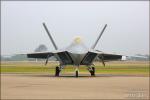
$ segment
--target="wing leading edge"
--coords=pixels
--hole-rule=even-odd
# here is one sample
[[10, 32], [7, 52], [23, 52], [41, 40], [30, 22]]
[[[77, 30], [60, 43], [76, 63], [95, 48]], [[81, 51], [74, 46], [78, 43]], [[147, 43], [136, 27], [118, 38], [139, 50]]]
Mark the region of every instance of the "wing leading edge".
[[30, 58], [37, 58], [46, 59], [49, 55], [49, 57], [54, 56], [54, 54], [50, 52], [38, 52], [34, 53], [31, 53], [27, 54], [27, 57]]
[[122, 55], [113, 54], [101, 53], [103, 54], [99, 54], [98, 57], [99, 59], [103, 59], [105, 61], [111, 61], [122, 60]]

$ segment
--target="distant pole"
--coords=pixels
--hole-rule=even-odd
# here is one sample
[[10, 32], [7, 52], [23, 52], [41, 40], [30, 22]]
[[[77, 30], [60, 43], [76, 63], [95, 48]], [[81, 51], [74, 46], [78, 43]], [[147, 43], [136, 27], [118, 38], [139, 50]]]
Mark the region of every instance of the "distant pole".
[[38, 62], [37, 57], [35, 61], [37, 62], [37, 60]]

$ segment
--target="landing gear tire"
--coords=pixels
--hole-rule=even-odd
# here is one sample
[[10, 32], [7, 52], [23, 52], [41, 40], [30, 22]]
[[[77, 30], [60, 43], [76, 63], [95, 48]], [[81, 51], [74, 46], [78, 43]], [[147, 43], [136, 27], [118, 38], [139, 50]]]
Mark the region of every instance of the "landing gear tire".
[[91, 76], [95, 76], [95, 69], [96, 68], [92, 67], [92, 71], [90, 71], [91, 75]]
[[78, 77], [78, 71], [75, 72], [76, 75], [74, 76]]
[[60, 70], [58, 66], [57, 66], [55, 70], [55, 76], [59, 76], [59, 74]]

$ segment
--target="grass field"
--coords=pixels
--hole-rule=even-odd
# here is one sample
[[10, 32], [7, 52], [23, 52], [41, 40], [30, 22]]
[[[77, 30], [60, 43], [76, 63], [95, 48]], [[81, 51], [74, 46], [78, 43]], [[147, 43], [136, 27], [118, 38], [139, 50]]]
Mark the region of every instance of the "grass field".
[[[113, 74], [130, 75], [136, 75], [149, 76], [149, 62], [147, 61], [122, 61], [118, 62], [107, 62], [105, 67], [100, 63], [99, 62], [95, 62], [96, 73], [101, 74]], [[29, 62], [23, 61], [21, 62], [1, 62], [1, 73], [45, 73], [54, 74], [55, 72], [55, 67], [59, 64], [56, 62], [49, 62], [45, 67], [44, 62]], [[63, 69], [61, 73], [74, 73], [75, 68], [72, 66], [68, 65]], [[80, 73], [90, 73], [87, 71], [87, 67], [83, 66], [82, 65], [79, 69]]]

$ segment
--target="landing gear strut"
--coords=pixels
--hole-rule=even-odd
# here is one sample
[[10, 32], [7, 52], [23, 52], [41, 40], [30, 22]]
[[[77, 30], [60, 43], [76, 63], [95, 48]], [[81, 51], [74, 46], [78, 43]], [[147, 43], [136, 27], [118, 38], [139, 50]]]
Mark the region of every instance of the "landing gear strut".
[[89, 69], [89, 71], [91, 75], [91, 76], [95, 76], [95, 67], [91, 67], [91, 69]]
[[79, 66], [76, 66], [75, 73], [75, 77], [78, 77], [79, 71]]
[[55, 76], [59, 76], [60, 70], [58, 66], [57, 66], [55, 70]]
[[74, 76], [78, 77], [78, 75], [79, 71], [77, 69], [75, 72], [76, 75]]

